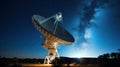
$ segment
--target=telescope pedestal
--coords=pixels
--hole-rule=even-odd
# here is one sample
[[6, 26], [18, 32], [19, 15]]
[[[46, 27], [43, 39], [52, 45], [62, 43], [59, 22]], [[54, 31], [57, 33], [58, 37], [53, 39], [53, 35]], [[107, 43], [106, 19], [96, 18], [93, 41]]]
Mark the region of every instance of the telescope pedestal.
[[50, 38], [46, 37], [47, 39], [46, 38], [42, 46], [46, 49], [48, 50], [48, 54], [46, 56], [44, 60], [44, 64], [48, 64], [52, 63], [52, 62], [55, 58], [57, 54], [58, 56], [57, 49], [57, 44], [54, 39], [53, 40], [50, 36]]

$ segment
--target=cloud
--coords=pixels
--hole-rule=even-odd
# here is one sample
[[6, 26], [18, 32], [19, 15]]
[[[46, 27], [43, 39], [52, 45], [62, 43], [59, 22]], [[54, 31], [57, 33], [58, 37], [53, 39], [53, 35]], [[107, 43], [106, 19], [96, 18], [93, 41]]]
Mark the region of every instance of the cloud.
[[106, 7], [106, 6], [109, 2], [109, 0], [98, 0], [100, 1], [96, 0], [85, 0], [82, 5], [81, 9], [80, 10], [80, 20], [79, 25], [75, 28], [77, 28], [77, 31], [75, 31], [79, 34], [76, 36], [76, 43], [75, 43], [77, 47], [80, 46], [80, 48], [87, 46], [87, 42], [89, 41], [91, 36], [90, 33], [89, 28], [94, 27], [92, 26], [97, 26], [95, 23], [94, 19], [95, 17], [96, 11], [97, 13], [96, 9], [98, 8], [102, 8]]
[[87, 41], [88, 40], [91, 38], [90, 31], [87, 29], [85, 32], [84, 37]]
[[88, 43], [84, 42], [80, 44], [82, 49], [86, 48], [88, 45]]

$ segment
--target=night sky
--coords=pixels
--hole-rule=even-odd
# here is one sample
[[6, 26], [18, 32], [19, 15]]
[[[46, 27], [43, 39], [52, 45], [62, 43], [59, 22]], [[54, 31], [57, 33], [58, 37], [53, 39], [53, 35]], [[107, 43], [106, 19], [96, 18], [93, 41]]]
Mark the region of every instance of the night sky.
[[32, 22], [32, 16], [36, 14], [37, 15], [43, 16], [47, 18], [57, 13], [58, 12], [62, 12], [63, 16], [63, 21], [60, 25], [72, 34], [75, 39], [74, 43], [68, 46], [61, 44], [58, 47], [58, 51], [60, 55], [60, 56], [69, 57], [97, 57], [102, 54], [107, 53], [113, 52], [120, 48], [120, 0], [3, 0], [1, 1], [0, 2], [0, 56], [5, 57], [11, 57], [30, 58], [44, 58], [47, 53], [47, 50], [43, 48], [42, 47], [41, 45], [44, 39], [42, 35], [34, 26]]

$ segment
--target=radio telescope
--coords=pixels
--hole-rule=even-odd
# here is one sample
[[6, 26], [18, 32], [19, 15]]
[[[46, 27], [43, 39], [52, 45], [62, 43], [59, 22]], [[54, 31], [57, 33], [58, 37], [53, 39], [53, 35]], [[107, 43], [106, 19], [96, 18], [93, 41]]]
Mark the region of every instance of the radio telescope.
[[38, 31], [42, 33], [44, 37], [44, 41], [42, 45], [42, 47], [48, 50], [48, 54], [46, 56], [44, 60], [44, 64], [48, 64], [53, 62], [52, 61], [56, 58], [54, 57], [59, 56], [57, 50], [57, 46], [59, 43], [64, 44], [72, 44], [74, 41], [74, 39], [72, 35], [59, 25], [57, 24], [62, 21], [63, 17], [62, 19], [62, 14], [63, 13], [59, 12], [58, 13], [50, 17], [46, 18], [43, 17], [38, 15], [33, 15], [32, 20], [34, 25], [37, 29]]

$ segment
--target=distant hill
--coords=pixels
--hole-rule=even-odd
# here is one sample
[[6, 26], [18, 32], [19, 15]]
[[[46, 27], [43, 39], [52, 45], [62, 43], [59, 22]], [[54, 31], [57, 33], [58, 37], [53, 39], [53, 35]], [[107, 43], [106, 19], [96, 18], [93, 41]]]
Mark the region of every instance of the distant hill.
[[[118, 59], [113, 59], [99, 58], [73, 58], [63, 57], [59, 57], [61, 58], [57, 58], [51, 63], [55, 66], [59, 66], [62, 65], [67, 64], [68, 66], [72, 64], [73, 65], [81, 66], [80, 65], [86, 66], [87, 65], [89, 67], [89, 66], [94, 67], [109, 67], [113, 66], [116, 67], [120, 67], [120, 60]], [[18, 66], [16, 65], [21, 66], [23, 64], [43, 64], [44, 60], [45, 59], [41, 59], [29, 58], [23, 58], [25, 59], [21, 58], [10, 58], [0, 57], [0, 67], [7, 67]]]
[[60, 59], [58, 59], [56, 58], [53, 62], [53, 63], [62, 64], [69, 64], [74, 63], [81, 64], [79, 63], [86, 64], [96, 64], [97, 62], [97, 58], [72, 58], [64, 57], [60, 57]]
[[[97, 58], [73, 58], [63, 57], [59, 57], [61, 58], [56, 58], [53, 62], [53, 64], [64, 64], [77, 63], [86, 63], [93, 64], [97, 62]], [[41, 63], [41, 65], [44, 61], [44, 59], [38, 59], [32, 58], [34, 59], [30, 58], [23, 58], [25, 59], [21, 58], [15, 58], [17, 57], [13, 58], [9, 58], [1, 57], [0, 59], [0, 63], [5, 63], [3, 62], [10, 63]]]

